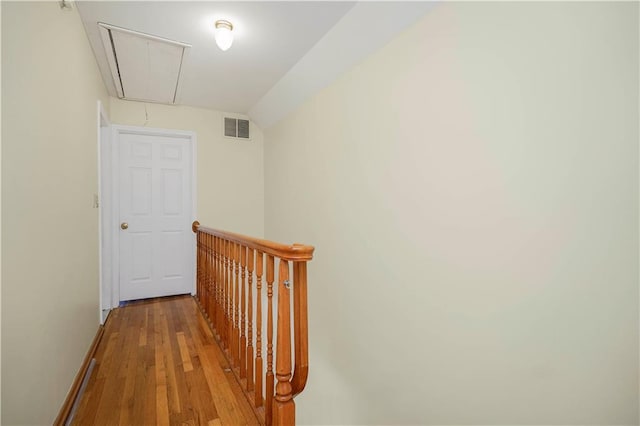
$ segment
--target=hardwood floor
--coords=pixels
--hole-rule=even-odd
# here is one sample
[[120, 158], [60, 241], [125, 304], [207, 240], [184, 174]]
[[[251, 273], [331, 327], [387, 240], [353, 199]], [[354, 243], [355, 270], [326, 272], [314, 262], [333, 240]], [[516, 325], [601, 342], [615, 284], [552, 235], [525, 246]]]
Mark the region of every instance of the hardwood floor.
[[259, 423], [228, 365], [227, 361], [213, 337], [194, 300], [189, 296], [176, 296], [132, 303], [112, 311], [105, 327], [104, 335], [96, 353], [97, 362], [73, 421], [73, 425], [208, 425], [253, 425]]

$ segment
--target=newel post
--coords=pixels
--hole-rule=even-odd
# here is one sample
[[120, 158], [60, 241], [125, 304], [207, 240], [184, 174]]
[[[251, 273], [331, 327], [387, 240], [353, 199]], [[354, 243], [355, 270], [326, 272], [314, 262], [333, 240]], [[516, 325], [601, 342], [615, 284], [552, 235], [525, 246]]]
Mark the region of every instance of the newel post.
[[273, 409], [273, 425], [295, 425], [295, 404], [293, 400], [292, 389], [290, 381], [292, 375], [291, 350], [290, 298], [290, 286], [288, 261], [280, 259], [279, 268], [278, 307], [277, 337], [276, 360], [276, 375], [277, 381]]

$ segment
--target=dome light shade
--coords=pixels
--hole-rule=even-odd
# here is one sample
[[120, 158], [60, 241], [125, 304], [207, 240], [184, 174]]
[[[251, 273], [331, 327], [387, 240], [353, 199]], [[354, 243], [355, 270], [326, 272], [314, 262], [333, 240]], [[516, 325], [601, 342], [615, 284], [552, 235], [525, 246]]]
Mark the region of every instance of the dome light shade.
[[216, 43], [221, 50], [224, 51], [228, 50], [231, 46], [233, 42], [233, 25], [229, 21], [223, 20], [219, 20], [215, 22], [215, 37]]

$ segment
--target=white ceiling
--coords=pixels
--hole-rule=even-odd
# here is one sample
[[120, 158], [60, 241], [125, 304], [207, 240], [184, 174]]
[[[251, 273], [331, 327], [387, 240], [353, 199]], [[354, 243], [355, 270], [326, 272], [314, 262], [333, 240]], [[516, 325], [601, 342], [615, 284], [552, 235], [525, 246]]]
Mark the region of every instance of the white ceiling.
[[[96, 22], [102, 22], [194, 45], [184, 64], [181, 92], [177, 103], [248, 115], [259, 127], [266, 129], [280, 120], [308, 98], [388, 42], [439, 4], [441, 0], [419, 1], [362, 1], [358, 2], [334, 1], [236, 1], [232, 2], [90, 1], [76, 2], [108, 90], [115, 97], [116, 93]], [[235, 42], [229, 51], [223, 52], [217, 48], [213, 35], [213, 23], [217, 19], [230, 19], [234, 24]]]
[[430, 10], [438, 5], [439, 1], [361, 1], [351, 8], [303, 58], [299, 61], [249, 110], [248, 114], [259, 127], [265, 129], [276, 123], [312, 95], [328, 85], [335, 79], [387, 43], [399, 33], [422, 17]]
[[[135, 2], [83, 1], [76, 4], [93, 49], [105, 83], [111, 95], [117, 96], [100, 36], [97, 23], [101, 22], [190, 44], [192, 48], [184, 65], [179, 103], [231, 112], [246, 113], [354, 6], [353, 2], [176, 2], [153, 1]], [[213, 24], [216, 19], [227, 19], [233, 23], [235, 39], [232, 47], [226, 53], [216, 47], [213, 35]]]

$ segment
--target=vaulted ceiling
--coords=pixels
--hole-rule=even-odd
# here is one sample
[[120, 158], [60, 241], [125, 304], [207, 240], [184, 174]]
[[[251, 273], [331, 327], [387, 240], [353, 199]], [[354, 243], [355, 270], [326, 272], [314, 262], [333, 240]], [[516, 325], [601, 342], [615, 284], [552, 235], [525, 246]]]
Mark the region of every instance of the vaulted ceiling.
[[[359, 3], [335, 1], [246, 2], [154, 1], [77, 1], [76, 4], [107, 88], [113, 97], [117, 94], [98, 26], [99, 22], [190, 44], [191, 48], [182, 65], [179, 103], [182, 104], [250, 115], [260, 126], [268, 126], [308, 96], [390, 39], [394, 35], [416, 20], [432, 7], [432, 2], [365, 2]], [[218, 19], [227, 19], [233, 23], [235, 40], [230, 50], [223, 52], [217, 47], [214, 38], [214, 22]]]

